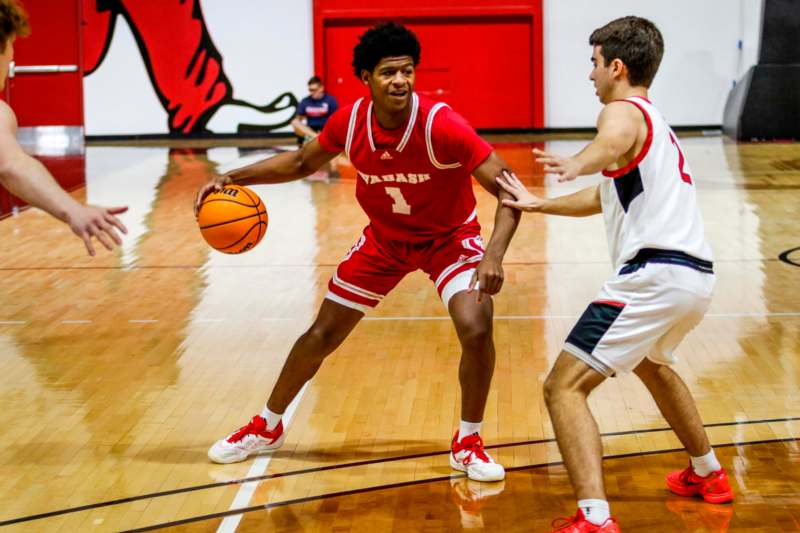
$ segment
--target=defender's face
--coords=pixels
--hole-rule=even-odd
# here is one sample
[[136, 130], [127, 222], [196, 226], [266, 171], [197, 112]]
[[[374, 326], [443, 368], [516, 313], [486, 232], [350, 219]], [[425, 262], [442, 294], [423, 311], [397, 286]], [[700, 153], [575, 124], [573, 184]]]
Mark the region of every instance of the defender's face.
[[0, 55], [0, 89], [4, 91], [9, 70], [9, 66], [14, 57], [14, 49], [13, 44], [16, 37], [12, 36], [6, 41], [4, 50]]
[[607, 104], [609, 99], [613, 80], [610, 66], [605, 66], [605, 60], [601, 52], [601, 47], [596, 45], [593, 48], [592, 58], [591, 59], [593, 66], [589, 79], [592, 81], [596, 90], [596, 94], [602, 103]]
[[375, 106], [390, 113], [402, 111], [410, 104], [415, 82], [415, 68], [413, 60], [410, 56], [384, 57], [376, 66], [372, 72], [362, 71], [362, 80], [369, 86], [373, 101]]

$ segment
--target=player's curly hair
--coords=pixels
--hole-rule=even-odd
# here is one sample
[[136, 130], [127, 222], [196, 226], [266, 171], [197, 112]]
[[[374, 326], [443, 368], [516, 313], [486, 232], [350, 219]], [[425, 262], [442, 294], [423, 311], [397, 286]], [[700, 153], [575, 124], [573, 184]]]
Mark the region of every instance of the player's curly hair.
[[17, 0], [0, 0], [0, 52], [4, 51], [9, 40], [14, 36], [25, 37], [30, 34], [30, 27], [28, 21], [28, 14]]
[[421, 46], [415, 34], [403, 25], [395, 22], [389, 22], [374, 26], [361, 35], [358, 44], [354, 47], [352, 64], [356, 77], [360, 78], [362, 70], [372, 71], [383, 58], [398, 56], [411, 56], [415, 66], [420, 62]]
[[617, 19], [594, 31], [589, 38], [589, 45], [601, 45], [601, 53], [607, 65], [615, 59], [620, 59], [628, 69], [628, 80], [631, 85], [649, 87], [655, 76], [663, 56], [664, 44], [662, 35], [656, 26], [650, 21], [641, 17], [629, 16]]

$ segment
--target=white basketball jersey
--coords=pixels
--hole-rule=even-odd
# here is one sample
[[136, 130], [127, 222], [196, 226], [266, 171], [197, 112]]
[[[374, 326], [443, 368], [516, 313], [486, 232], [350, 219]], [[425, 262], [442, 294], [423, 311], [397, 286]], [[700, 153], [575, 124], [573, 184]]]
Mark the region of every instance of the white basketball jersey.
[[697, 204], [694, 178], [676, 137], [660, 113], [645, 97], [631, 97], [624, 100], [638, 107], [644, 115], [648, 129], [647, 137], [641, 151], [631, 163], [617, 170], [602, 172], [607, 178], [600, 185], [602, 209], [606, 225], [607, 237], [611, 258], [617, 268], [634, 257], [640, 249], [654, 249], [680, 251], [696, 258], [708, 261], [712, 260], [711, 250], [705, 239], [703, 223]]

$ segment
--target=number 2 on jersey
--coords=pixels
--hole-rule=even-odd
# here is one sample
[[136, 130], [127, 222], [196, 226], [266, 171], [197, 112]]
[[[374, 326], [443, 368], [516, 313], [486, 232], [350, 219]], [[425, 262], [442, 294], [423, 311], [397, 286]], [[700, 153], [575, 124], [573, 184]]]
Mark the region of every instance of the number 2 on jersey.
[[386, 187], [385, 190], [388, 195], [393, 199], [392, 212], [397, 214], [410, 215], [411, 213], [411, 206], [407, 202], [402, 193], [401, 189], [398, 187]]
[[679, 160], [679, 171], [681, 176], [681, 180], [691, 185], [693, 184], [691, 176], [685, 169], [685, 157], [672, 132], [670, 132], [669, 135], [672, 143], [676, 148], [678, 152]]

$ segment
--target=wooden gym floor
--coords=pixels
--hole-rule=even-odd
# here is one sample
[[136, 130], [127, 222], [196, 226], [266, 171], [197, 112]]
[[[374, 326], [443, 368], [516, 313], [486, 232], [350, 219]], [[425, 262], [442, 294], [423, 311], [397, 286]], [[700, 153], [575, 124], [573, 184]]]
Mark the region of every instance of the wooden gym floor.
[[[484, 436], [494, 455], [510, 470], [504, 483], [479, 485], [451, 471], [447, 461], [448, 442], [458, 421], [458, 339], [430, 283], [422, 273], [412, 274], [363, 321], [292, 406], [287, 443], [275, 454], [232, 465], [211, 465], [205, 454], [210, 443], [239, 427], [260, 410], [292, 342], [312, 320], [335, 266], [359, 235], [366, 219], [355, 203], [353, 169], [342, 166], [342, 178], [255, 188], [268, 205], [271, 224], [265, 241], [247, 254], [229, 257], [209, 250], [200, 237], [190, 209], [194, 192], [212, 174], [265, 155], [232, 148], [171, 150], [155, 147], [89, 147], [86, 154], [87, 187], [74, 194], [94, 204], [131, 206], [125, 220], [131, 231], [121, 252], [90, 259], [66, 227], [31, 209], [0, 223], [0, 526], [5, 531], [105, 531], [171, 529], [178, 531], [443, 531], [483, 528], [488, 531], [547, 531], [553, 517], [573, 514], [575, 505], [542, 399], [541, 384], [569, 329], [610, 271], [602, 220], [525, 217], [505, 261], [507, 282], [496, 302], [497, 367], [485, 419]], [[733, 505], [715, 506], [667, 495], [662, 476], [688, 462], [642, 385], [632, 375], [609, 380], [590, 399], [602, 432], [612, 510], [625, 531], [800, 531], [800, 150], [796, 144], [732, 144], [717, 136], [684, 139], [716, 261], [717, 291], [709, 315], [680, 348], [678, 370], [690, 386], [739, 497]], [[526, 181], [548, 196], [563, 194], [597, 181], [593, 176], [567, 185], [544, 179], [530, 154], [531, 142], [498, 143], [498, 149]], [[494, 200], [476, 188], [485, 237], [490, 233]], [[584, 141], [547, 141], [548, 150], [574, 153]]]

